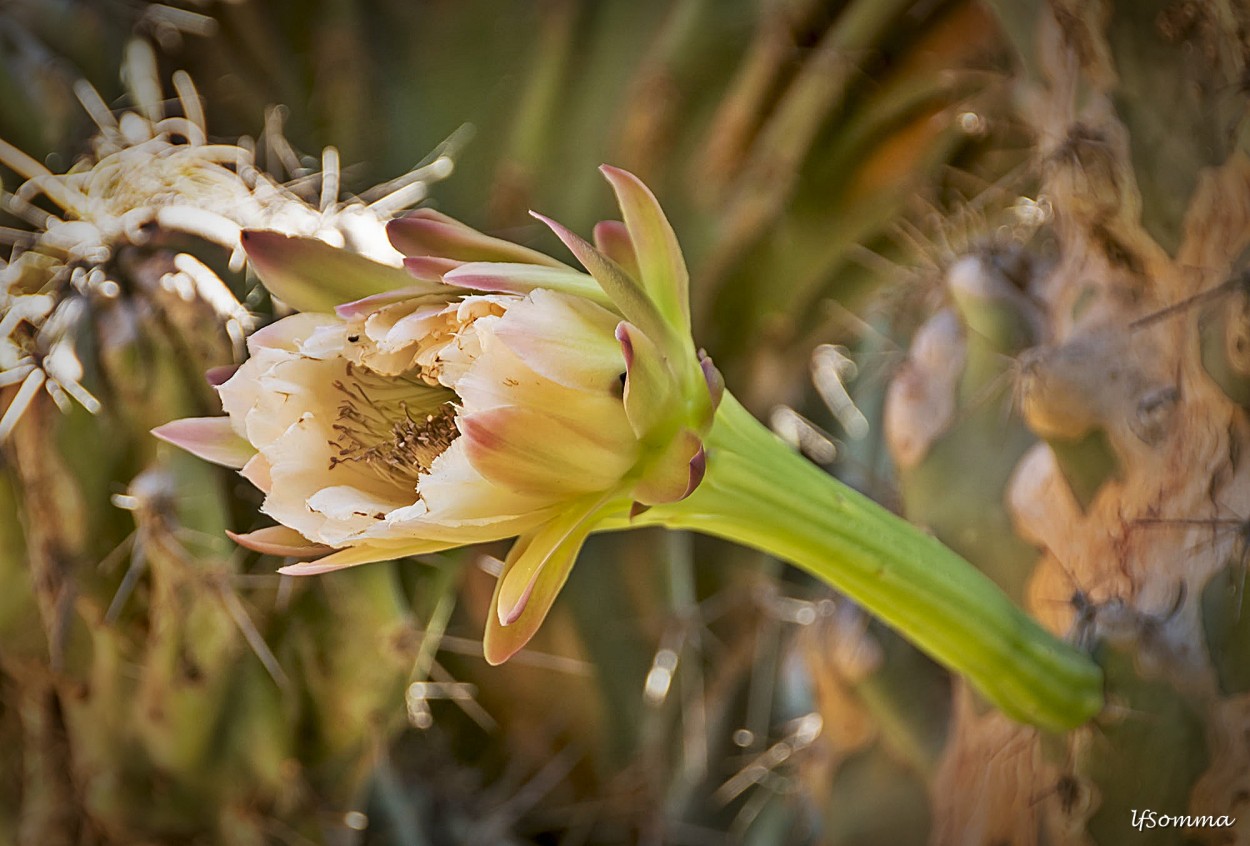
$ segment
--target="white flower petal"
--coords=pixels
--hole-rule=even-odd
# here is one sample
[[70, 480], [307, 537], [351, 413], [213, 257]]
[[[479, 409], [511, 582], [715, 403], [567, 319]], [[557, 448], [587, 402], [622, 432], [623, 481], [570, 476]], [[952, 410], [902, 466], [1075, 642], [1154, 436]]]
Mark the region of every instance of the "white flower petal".
[[559, 500], [550, 497], [527, 495], [506, 489], [490, 481], [480, 474], [467, 458], [465, 439], [458, 439], [434, 462], [430, 473], [422, 476], [419, 485], [423, 501], [428, 505], [429, 520], [449, 525], [498, 521], [514, 515], [524, 514], [551, 506]]
[[309, 337], [318, 327], [333, 325], [339, 322], [330, 315], [307, 313], [298, 313], [279, 320], [251, 334], [248, 338], [247, 344], [250, 355], [255, 356], [260, 349], [281, 349], [292, 351], [298, 349], [299, 343]]
[[483, 476], [501, 486], [531, 496], [570, 496], [613, 487], [635, 462], [638, 453], [632, 442], [621, 443], [603, 438], [595, 419], [580, 422], [549, 416], [531, 406], [494, 408], [466, 415], [458, 420], [469, 461]]
[[[271, 487], [262, 507], [263, 512], [311, 539], [332, 546], [340, 546], [360, 536], [379, 520], [378, 516], [415, 500], [415, 489], [404, 499], [405, 492], [355, 462], [344, 462], [331, 466], [331, 459], [337, 451], [331, 445], [334, 433], [326, 422], [306, 412], [264, 451], [270, 465]], [[352, 507], [353, 496], [360, 508]]]
[[626, 369], [619, 344], [615, 341], [614, 332], [620, 316], [586, 299], [544, 290], [535, 290], [520, 302], [512, 306], [493, 328], [493, 335], [537, 373], [563, 386], [590, 391], [610, 393], [620, 390], [620, 376]]
[[608, 391], [590, 391], [573, 389], [557, 383], [535, 372], [488, 330], [478, 329], [478, 335], [482, 348], [477, 358], [453, 387], [460, 398], [464, 416], [499, 407], [521, 407], [540, 410], [545, 416], [570, 423], [591, 424], [598, 433], [598, 439], [628, 453], [637, 443], [629, 424], [620, 397]]

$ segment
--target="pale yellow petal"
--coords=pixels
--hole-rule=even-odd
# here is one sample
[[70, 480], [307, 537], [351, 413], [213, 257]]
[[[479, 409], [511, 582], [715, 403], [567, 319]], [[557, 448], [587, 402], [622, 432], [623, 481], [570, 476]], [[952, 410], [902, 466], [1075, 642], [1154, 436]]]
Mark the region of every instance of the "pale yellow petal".
[[608, 394], [619, 392], [621, 375], [626, 371], [620, 346], [614, 335], [620, 316], [586, 299], [537, 289], [510, 309], [493, 328], [493, 335], [535, 372], [563, 386]]

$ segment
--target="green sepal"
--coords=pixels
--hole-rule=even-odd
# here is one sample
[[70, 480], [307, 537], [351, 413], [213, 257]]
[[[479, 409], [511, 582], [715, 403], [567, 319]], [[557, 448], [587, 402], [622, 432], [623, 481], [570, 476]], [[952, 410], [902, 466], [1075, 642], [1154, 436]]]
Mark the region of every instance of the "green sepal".
[[[239, 237], [253, 268], [262, 283], [271, 294], [296, 310], [308, 312], [332, 312], [335, 306], [420, 283], [403, 268], [389, 266], [344, 249], [314, 239], [261, 230], [244, 230]], [[432, 283], [428, 283], [432, 292], [446, 292]]]

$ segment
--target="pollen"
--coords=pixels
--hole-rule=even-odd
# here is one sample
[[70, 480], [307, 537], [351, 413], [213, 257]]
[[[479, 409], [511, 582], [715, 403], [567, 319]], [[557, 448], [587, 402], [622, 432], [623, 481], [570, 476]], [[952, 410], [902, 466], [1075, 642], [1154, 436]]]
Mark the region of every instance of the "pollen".
[[445, 451], [459, 434], [455, 421], [454, 393], [409, 383], [410, 390], [398, 396], [396, 390], [380, 390], [363, 368], [348, 366], [348, 380], [338, 380], [333, 385], [342, 397], [337, 418], [332, 428], [337, 434], [330, 444], [334, 452], [329, 461], [329, 470], [344, 465], [354, 465], [367, 469], [385, 481], [414, 490], [420, 474], [429, 472], [435, 459]]

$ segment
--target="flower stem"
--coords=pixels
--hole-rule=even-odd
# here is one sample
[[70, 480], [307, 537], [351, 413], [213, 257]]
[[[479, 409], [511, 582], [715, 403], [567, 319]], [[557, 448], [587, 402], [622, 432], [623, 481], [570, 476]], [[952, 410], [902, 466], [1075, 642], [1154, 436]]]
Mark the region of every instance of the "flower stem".
[[791, 450], [749, 414], [732, 396], [725, 394], [708, 441], [708, 472], [699, 488], [684, 501], [656, 507], [636, 517], [634, 524], [655, 524], [701, 532], [745, 544], [790, 561], [861, 604], [946, 667], [964, 675], [978, 691], [1010, 717], [1058, 732], [1083, 724], [1103, 707], [1102, 671], [1089, 657], [1052, 636], [1012, 603], [990, 579], [932, 537], [833, 478]]

